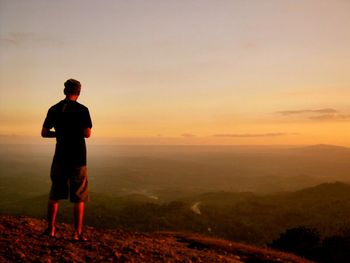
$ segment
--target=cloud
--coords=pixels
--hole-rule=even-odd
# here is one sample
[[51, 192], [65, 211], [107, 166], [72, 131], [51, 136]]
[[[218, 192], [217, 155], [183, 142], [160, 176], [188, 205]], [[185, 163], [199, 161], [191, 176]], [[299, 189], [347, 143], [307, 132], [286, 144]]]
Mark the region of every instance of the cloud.
[[183, 137], [189, 138], [196, 137], [196, 135], [187, 133], [184, 133], [180, 135]]
[[333, 121], [331, 120], [337, 121], [346, 120], [350, 120], [350, 115], [348, 114], [343, 114], [338, 111], [338, 110], [331, 108], [322, 108], [324, 109], [308, 110], [293, 110], [281, 111], [275, 112], [282, 115], [283, 116], [295, 115], [299, 115], [308, 114], [307, 118], [310, 120], [319, 121]]
[[325, 114], [323, 115], [313, 116], [308, 119], [315, 120], [322, 120], [320, 121], [325, 120], [350, 120], [350, 115], [334, 114]]
[[260, 137], [275, 137], [288, 135], [288, 133], [278, 132], [274, 133], [260, 133], [254, 134], [249, 133], [239, 134], [218, 134], [212, 135], [215, 137], [236, 137], [243, 138]]
[[63, 41], [60, 41], [56, 39], [50, 37], [40, 36], [33, 33], [27, 33], [11, 32], [13, 33], [9, 33], [2, 37], [0, 37], [0, 44], [2, 45], [16, 47], [28, 46], [32, 47], [39, 46], [39, 47], [46, 46], [59, 46], [63, 45]]
[[284, 116], [293, 115], [303, 114], [312, 113], [329, 114], [333, 114], [338, 112], [337, 110], [330, 108], [323, 108], [325, 109], [309, 110], [291, 110], [281, 111], [275, 112]]

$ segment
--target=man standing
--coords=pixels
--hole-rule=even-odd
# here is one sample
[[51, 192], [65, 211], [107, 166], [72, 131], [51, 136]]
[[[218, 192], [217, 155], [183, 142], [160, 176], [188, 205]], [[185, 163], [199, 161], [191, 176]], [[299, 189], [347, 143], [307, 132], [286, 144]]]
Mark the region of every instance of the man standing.
[[49, 197], [47, 218], [48, 220], [48, 227], [44, 234], [54, 237], [56, 233], [55, 222], [58, 209], [58, 200], [63, 199], [70, 199], [74, 204], [74, 225], [75, 229], [73, 239], [77, 241], [85, 241], [86, 239], [83, 235], [83, 230], [84, 202], [88, 200], [88, 186], [85, 138], [90, 138], [91, 132], [92, 124], [88, 108], [77, 102], [81, 89], [81, 85], [79, 81], [72, 79], [68, 79], [64, 84], [64, 89], [65, 99], [57, 103], [49, 109], [41, 131], [42, 137], [49, 138], [56, 138], [56, 146], [51, 169], [51, 178], [52, 184]]

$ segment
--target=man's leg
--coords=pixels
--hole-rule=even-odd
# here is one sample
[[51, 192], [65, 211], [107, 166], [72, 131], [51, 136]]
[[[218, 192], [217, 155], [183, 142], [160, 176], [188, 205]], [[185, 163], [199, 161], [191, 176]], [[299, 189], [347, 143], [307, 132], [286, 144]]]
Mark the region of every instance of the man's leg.
[[74, 204], [74, 227], [75, 227], [73, 239], [81, 241], [87, 241], [86, 237], [84, 237], [83, 232], [83, 223], [84, 213], [85, 201], [88, 201], [88, 193], [87, 188], [88, 184], [87, 175], [87, 171], [86, 166], [82, 166], [84, 167], [79, 167], [75, 169], [71, 180], [70, 189], [70, 199]]
[[55, 234], [55, 223], [56, 217], [58, 210], [58, 201], [56, 200], [51, 200], [51, 198], [48, 202], [48, 208], [47, 217], [49, 234], [50, 236], [54, 236]]
[[75, 235], [76, 233], [79, 237], [82, 233], [83, 226], [84, 208], [84, 202], [77, 202], [79, 203], [74, 203], [74, 217]]

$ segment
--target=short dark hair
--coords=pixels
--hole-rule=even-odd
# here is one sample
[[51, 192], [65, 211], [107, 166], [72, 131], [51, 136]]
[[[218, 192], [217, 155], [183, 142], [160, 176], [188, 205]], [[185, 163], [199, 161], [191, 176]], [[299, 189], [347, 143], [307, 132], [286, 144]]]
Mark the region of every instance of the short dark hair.
[[65, 88], [64, 89], [64, 94], [67, 95], [80, 95], [81, 85], [82, 84], [78, 81], [74, 79], [68, 79], [64, 84]]

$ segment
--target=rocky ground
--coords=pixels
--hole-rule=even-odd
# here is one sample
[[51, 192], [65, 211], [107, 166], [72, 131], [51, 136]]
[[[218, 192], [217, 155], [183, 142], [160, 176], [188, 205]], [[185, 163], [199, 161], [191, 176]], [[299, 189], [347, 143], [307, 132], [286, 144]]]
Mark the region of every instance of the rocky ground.
[[43, 235], [46, 225], [45, 221], [22, 216], [0, 216], [0, 262], [238, 262], [293, 262], [297, 263], [311, 262], [292, 255], [268, 249], [255, 247], [220, 239], [211, 238], [193, 234], [179, 233], [136, 233], [119, 230], [98, 229], [90, 227], [85, 227], [85, 233], [88, 238], [87, 242], [75, 242], [71, 240], [73, 229], [71, 225], [63, 223], [58, 224], [57, 236], [53, 238]]

